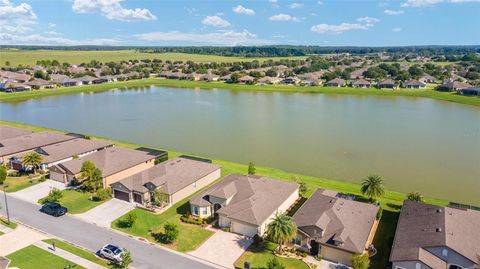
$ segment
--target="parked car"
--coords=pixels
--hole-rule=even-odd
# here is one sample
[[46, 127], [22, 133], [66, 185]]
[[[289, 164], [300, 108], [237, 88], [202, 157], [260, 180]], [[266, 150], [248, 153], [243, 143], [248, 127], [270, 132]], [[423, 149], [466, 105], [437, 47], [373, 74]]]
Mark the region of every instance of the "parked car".
[[64, 207], [57, 203], [46, 203], [41, 207], [40, 211], [49, 215], [56, 217], [58, 217], [66, 214], [68, 210]]
[[110, 244], [106, 244], [108, 245], [103, 246], [101, 250], [99, 252], [99, 256], [103, 258], [105, 258], [118, 263], [122, 262], [123, 256], [123, 255], [125, 252], [125, 250], [124, 249], [117, 246]]

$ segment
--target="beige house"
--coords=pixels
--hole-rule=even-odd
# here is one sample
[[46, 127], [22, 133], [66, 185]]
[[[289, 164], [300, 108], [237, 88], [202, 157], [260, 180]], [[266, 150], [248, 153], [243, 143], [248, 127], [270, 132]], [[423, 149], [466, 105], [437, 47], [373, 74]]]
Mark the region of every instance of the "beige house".
[[179, 157], [177, 157], [156, 165], [148, 169], [111, 184], [114, 198], [145, 205], [155, 202], [151, 193], [157, 190], [161, 193], [165, 194], [163, 203], [168, 206], [176, 203], [213, 182], [221, 176], [221, 171], [220, 166], [208, 162]]
[[62, 182], [69, 184], [79, 176], [82, 165], [87, 160], [92, 162], [101, 170], [103, 178], [103, 187], [108, 186], [113, 183], [154, 166], [155, 156], [142, 151], [135, 150], [116, 147], [110, 147], [85, 156], [55, 165], [50, 168], [50, 179]]
[[299, 197], [299, 185], [295, 183], [271, 179], [264, 177], [250, 175], [246, 176], [236, 174], [232, 174], [227, 176], [204, 191], [194, 196], [190, 201], [190, 207], [192, 215], [203, 218], [213, 216], [218, 218], [219, 227], [229, 227], [232, 232], [252, 237], [256, 234], [263, 235], [267, 229], [267, 225], [272, 221], [276, 214], [284, 213], [296, 202]]
[[0, 140], [0, 163], [8, 163], [12, 157], [23, 154], [27, 152], [31, 151], [40, 147], [46, 146], [75, 139], [76, 137], [74, 136], [51, 132], [38, 132], [36, 133], [32, 133]]
[[311, 255], [318, 256], [324, 259], [351, 266], [351, 257], [356, 254], [368, 253], [369, 248], [373, 252], [372, 242], [377, 226], [376, 215], [379, 208], [373, 205], [355, 201], [350, 199], [345, 199], [349, 196], [342, 196], [333, 191], [318, 189], [302, 206], [293, 217], [298, 229], [298, 234], [294, 243], [303, 249], [309, 251]]

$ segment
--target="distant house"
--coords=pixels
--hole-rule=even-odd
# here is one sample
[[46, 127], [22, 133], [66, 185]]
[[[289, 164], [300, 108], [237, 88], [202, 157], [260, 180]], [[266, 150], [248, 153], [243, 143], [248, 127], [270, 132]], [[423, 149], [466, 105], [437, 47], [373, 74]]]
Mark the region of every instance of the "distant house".
[[394, 89], [398, 88], [397, 84], [391, 79], [387, 79], [382, 81], [377, 84], [377, 87], [381, 89]]
[[193, 81], [197, 81], [201, 79], [202, 75], [200, 74], [194, 73], [190, 73], [192, 74], [185, 74], [184, 79]]
[[435, 206], [413, 201], [405, 200], [400, 213], [391, 253], [390, 258], [393, 269], [466, 269], [475, 268], [480, 265], [479, 259], [480, 255], [480, 211], [468, 209], [459, 209], [439, 206]]
[[67, 77], [65, 78], [61, 78], [57, 80], [54, 80], [54, 82], [55, 82], [61, 86], [66, 87], [77, 86], [82, 85], [82, 82], [71, 78]]
[[36, 80], [29, 81], [25, 83], [27, 85], [33, 88], [34, 89], [41, 89], [50, 88], [54, 88], [55, 86], [54, 84], [48, 81], [41, 79], [34, 79]]
[[232, 82], [231, 75], [232, 74], [226, 74], [228, 75], [221, 76], [219, 79], [219, 81], [227, 82], [228, 83]]
[[466, 88], [462, 88], [458, 90], [458, 93], [462, 95], [469, 96], [480, 96], [480, 87], [470, 87]]
[[0, 77], [5, 79], [10, 80], [13, 82], [22, 83], [26, 82], [32, 77], [29, 75], [24, 73], [8, 71], [0, 71]]
[[304, 86], [317, 86], [321, 85], [322, 81], [320, 79], [312, 77], [308, 78], [306, 78], [302, 80], [301, 80], [300, 84]]
[[351, 83], [352, 87], [357, 88], [367, 88], [371, 87], [371, 83], [368, 81], [364, 79], [358, 79], [356, 80]]
[[30, 91], [32, 88], [32, 87], [23, 83], [13, 82], [15, 81], [10, 80], [6, 80], [2, 82], [0, 82], [0, 91], [9, 92]]
[[419, 80], [420, 82], [425, 83], [435, 83], [436, 79], [433, 76], [426, 74], [422, 76]]
[[468, 88], [473, 86], [467, 83], [456, 81], [448, 81], [443, 83], [438, 87], [439, 92], [440, 91], [458, 91], [459, 89]]
[[281, 79], [277, 77], [272, 77], [266, 76], [259, 79], [258, 78], [257, 84], [261, 85], [272, 84], [278, 84], [281, 80]]
[[90, 76], [86, 75], [88, 76], [79, 77], [74, 79], [77, 80], [79, 82], [81, 82], [81, 85], [88, 85], [94, 83], [92, 82], [98, 78]]
[[403, 88], [416, 89], [422, 89], [426, 88], [426, 84], [422, 82], [415, 80], [410, 80], [403, 83]]
[[202, 75], [200, 78], [201, 81], [208, 81], [206, 82], [218, 81], [220, 77], [218, 75], [212, 74], [204, 74], [206, 75]]
[[247, 75], [240, 77], [238, 81], [240, 82], [238, 83], [250, 84], [254, 83], [255, 79], [254, 77]]
[[125, 178], [112, 184], [113, 196], [118, 199], [145, 205], [151, 203], [154, 196], [150, 194], [157, 190], [166, 195], [165, 203], [171, 205], [176, 203], [213, 182], [221, 176], [220, 170], [220, 166], [206, 162], [179, 157], [177, 157], [154, 166], [141, 172]]
[[331, 87], [342, 87], [346, 85], [346, 84], [345, 80], [338, 78], [334, 78], [336, 79], [333, 79], [325, 83], [326, 86]]
[[298, 228], [298, 232], [297, 237], [294, 241], [296, 245], [307, 251], [312, 255], [320, 257], [324, 259], [351, 266], [351, 257], [356, 254], [361, 254], [366, 253], [368, 249], [373, 249], [372, 244], [377, 225], [376, 216], [379, 208], [374, 205], [338, 197], [336, 192], [321, 189], [317, 189], [313, 195], [308, 199], [294, 215], [293, 218]]
[[50, 174], [50, 179], [69, 184], [73, 181], [78, 179], [83, 162], [87, 161], [87, 160], [92, 162], [101, 170], [103, 178], [103, 186], [107, 188], [110, 184], [154, 166], [155, 156], [142, 151], [135, 150], [116, 147], [110, 147], [85, 156], [55, 165], [49, 168]]
[[299, 81], [299, 79], [295, 77], [287, 77], [282, 80], [281, 81], [282, 83], [287, 84], [297, 84]]
[[20, 128], [8, 126], [9, 125], [4, 125], [0, 124], [0, 141], [6, 139], [27, 135], [34, 133], [32, 131]]

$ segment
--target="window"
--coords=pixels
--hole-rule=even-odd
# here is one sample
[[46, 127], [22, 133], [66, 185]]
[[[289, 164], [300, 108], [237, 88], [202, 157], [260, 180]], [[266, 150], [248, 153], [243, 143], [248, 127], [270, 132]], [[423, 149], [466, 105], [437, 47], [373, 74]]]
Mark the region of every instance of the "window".
[[199, 215], [198, 211], [198, 207], [197, 206], [193, 206], [193, 214], [198, 216]]
[[421, 269], [421, 267], [422, 267], [420, 263], [416, 263], [415, 268], [417, 269]]
[[203, 215], [207, 215], [208, 213], [208, 208], [207, 207], [203, 207], [202, 209], [201, 207], [201, 214]]
[[448, 255], [448, 250], [447, 249], [443, 249], [442, 252], [442, 256], [447, 257]]

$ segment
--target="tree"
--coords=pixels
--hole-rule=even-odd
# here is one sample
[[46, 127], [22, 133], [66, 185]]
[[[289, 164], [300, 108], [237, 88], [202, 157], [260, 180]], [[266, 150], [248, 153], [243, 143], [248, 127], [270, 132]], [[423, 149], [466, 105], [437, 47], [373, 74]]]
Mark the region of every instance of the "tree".
[[27, 154], [22, 158], [22, 162], [23, 166], [28, 167], [32, 167], [35, 175], [36, 171], [36, 168], [42, 163], [43, 159], [42, 155], [34, 151], [32, 152]]
[[4, 166], [0, 166], [0, 185], [3, 185], [4, 181], [6, 180], [7, 174], [6, 168]]
[[79, 178], [82, 182], [86, 190], [90, 192], [96, 192], [98, 188], [99, 189], [103, 187], [103, 178], [100, 170], [96, 167], [94, 163], [90, 161], [84, 161], [81, 168], [80, 172], [80, 176]]
[[239, 73], [234, 73], [232, 74], [231, 74], [230, 78], [232, 83], [238, 83], [241, 76]]
[[256, 171], [256, 170], [255, 166], [253, 162], [250, 162], [248, 168], [248, 174], [251, 175], [255, 175]]
[[407, 195], [407, 199], [411, 201], [424, 202], [424, 198], [423, 195], [418, 192], [411, 192]]
[[365, 179], [364, 179], [361, 186], [361, 190], [362, 194], [367, 196], [372, 201], [379, 197], [383, 196], [385, 192], [384, 190], [383, 181], [381, 177], [377, 175], [370, 175]]
[[369, 257], [365, 254], [356, 254], [358, 255], [353, 255], [351, 259], [353, 269], [368, 269], [370, 265], [370, 261]]
[[297, 232], [297, 227], [291, 217], [283, 213], [281, 214], [277, 214], [272, 222], [268, 225], [267, 230], [267, 234], [270, 239], [271, 240], [279, 245], [278, 247], [279, 252], [282, 252], [282, 248], [283, 244], [292, 240], [296, 236]]
[[10, 66], [10, 62], [9, 61], [5, 61], [5, 66]]
[[56, 188], [52, 188], [47, 196], [39, 200], [40, 205], [41, 204], [45, 204], [50, 202], [53, 203], [57, 203], [63, 196], [62, 191]]
[[179, 230], [176, 224], [174, 223], [167, 222], [164, 226], [164, 240], [169, 243], [173, 242], [177, 239], [179, 234]]
[[128, 213], [123, 221], [122, 221], [124, 226], [127, 227], [132, 227], [136, 221], [137, 217], [137, 215], [133, 213]]
[[276, 257], [272, 257], [267, 263], [267, 269], [284, 269], [286, 268]]
[[131, 263], [133, 262], [130, 251], [127, 250], [126, 249], [122, 255], [122, 260], [115, 266], [112, 268], [119, 268], [124, 269], [128, 268]]

